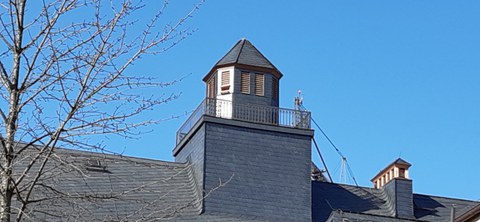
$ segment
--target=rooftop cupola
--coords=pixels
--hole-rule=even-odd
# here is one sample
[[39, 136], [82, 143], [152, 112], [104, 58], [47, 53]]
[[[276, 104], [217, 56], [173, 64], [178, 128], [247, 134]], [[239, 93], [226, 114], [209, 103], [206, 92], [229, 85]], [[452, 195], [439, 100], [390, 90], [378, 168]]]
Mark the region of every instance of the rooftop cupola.
[[411, 164], [400, 158], [399, 158], [393, 162], [381, 171], [371, 180], [373, 183], [375, 188], [377, 188], [377, 189], [382, 187], [390, 181], [395, 178], [398, 178], [409, 179], [409, 175], [408, 170], [411, 165]]
[[413, 198], [413, 190], [412, 181], [409, 177], [408, 170], [411, 164], [400, 158], [398, 158], [381, 171], [371, 180], [374, 184], [374, 188], [380, 189], [386, 194], [387, 198], [387, 203], [391, 212], [391, 216], [399, 218], [414, 219]]
[[240, 39], [229, 51], [229, 52], [218, 61], [203, 79], [207, 86], [207, 98], [227, 101], [239, 104], [251, 104], [265, 106], [271, 106], [278, 107], [279, 101], [279, 81], [282, 76], [281, 72], [249, 41], [245, 39]]

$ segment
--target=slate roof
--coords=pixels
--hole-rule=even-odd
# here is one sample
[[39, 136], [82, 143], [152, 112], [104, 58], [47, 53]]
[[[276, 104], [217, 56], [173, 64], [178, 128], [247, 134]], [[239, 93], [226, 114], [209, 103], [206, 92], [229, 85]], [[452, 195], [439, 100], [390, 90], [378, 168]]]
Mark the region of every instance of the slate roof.
[[[32, 200], [42, 199], [41, 202], [30, 204], [26, 211], [29, 220], [36, 221], [156, 221], [160, 220], [192, 222], [197, 221], [202, 222], [206, 221], [217, 222], [223, 221], [238, 222], [258, 222], [263, 220], [242, 215], [213, 214], [202, 213], [202, 199], [192, 175], [192, 168], [190, 164], [121, 156], [116, 155], [57, 148], [53, 156], [48, 163], [41, 181], [33, 193], [35, 195]], [[27, 154], [21, 159], [25, 161], [19, 162], [18, 169], [22, 169], [31, 157]], [[18, 202], [13, 202], [15, 208], [20, 206]], [[13, 217], [17, 217], [14, 209]]]
[[281, 72], [277, 68], [247, 39], [243, 38], [236, 43], [229, 51], [226, 55], [221, 58], [214, 66], [210, 72], [204, 77], [204, 81], [208, 79], [208, 77], [216, 68], [229, 66], [234, 65], [241, 65], [255, 67], [270, 70], [276, 74], [280, 77], [282, 76]]
[[383, 216], [373, 215], [362, 213], [358, 213], [344, 212], [340, 210], [336, 210], [338, 211], [333, 211], [329, 218], [325, 221], [329, 222], [348, 221], [358, 221], [379, 222], [396, 222], [415, 221], [419, 221], [417, 220], [413, 220], [396, 218]]
[[235, 64], [241, 64], [254, 66], [273, 69], [277, 68], [248, 40], [244, 39], [241, 39], [234, 45], [230, 51], [215, 64], [215, 66], [219, 66]]
[[63, 149], [57, 149], [45, 170], [45, 174], [34, 192], [36, 196], [32, 199], [45, 199], [37, 204], [29, 205], [27, 212], [28, 217], [35, 221], [64, 221], [69, 219], [76, 221], [129, 221], [142, 219], [153, 220], [182, 216], [197, 215], [201, 212], [201, 202], [192, 178], [191, 168], [190, 164], [169, 162], [104, 154]]
[[[214, 214], [207, 212], [202, 212], [202, 200], [193, 178], [191, 165], [187, 163], [180, 163], [129, 157], [64, 149], [57, 149], [53, 157], [47, 166], [43, 179], [35, 190], [33, 199], [48, 198], [43, 201], [29, 206], [26, 211], [31, 220], [38, 221], [121, 221], [144, 220], [148, 221], [163, 220], [192, 222], [199, 221], [259, 222], [261, 219], [245, 215]], [[380, 189], [337, 184], [328, 182], [312, 181], [312, 221], [336, 221], [343, 217], [352, 221], [357, 220], [396, 222], [413, 220], [394, 218], [386, 194]], [[461, 215], [477, 206], [480, 202], [418, 194], [413, 194], [415, 221], [448, 221], [451, 206], [455, 205], [457, 215]], [[27, 155], [23, 160], [29, 160]]]
[[315, 221], [326, 221], [328, 218], [332, 210], [340, 210], [348, 212], [358, 212], [386, 216], [390, 216], [392, 212], [389, 212], [386, 194], [377, 189], [344, 185], [332, 183], [318, 182], [312, 182], [312, 219]]
[[184, 222], [267, 222], [264, 220], [250, 217], [242, 215], [235, 215], [219, 214], [205, 213], [200, 214], [202, 215], [188, 216], [182, 216], [175, 218], [170, 219], [173, 221]]
[[[312, 215], [313, 221], [326, 221], [330, 218], [337, 218], [342, 215], [345, 218], [353, 220], [382, 221], [413, 221], [408, 219], [400, 219], [392, 217], [393, 213], [389, 207], [390, 205], [389, 200], [385, 193], [380, 189], [362, 187], [338, 184], [312, 181]], [[415, 221], [449, 221], [451, 208], [454, 205], [456, 209], [457, 215], [461, 215], [473, 207], [479, 204], [480, 202], [419, 194], [413, 194]]]
[[480, 203], [476, 201], [463, 200], [454, 198], [441, 197], [428, 195], [418, 194], [414, 194], [413, 198], [414, 202], [414, 209], [415, 217], [422, 220], [427, 221], [441, 221], [450, 218], [451, 207], [454, 206], [456, 210], [456, 215], [460, 215], [466, 212], [473, 207]]

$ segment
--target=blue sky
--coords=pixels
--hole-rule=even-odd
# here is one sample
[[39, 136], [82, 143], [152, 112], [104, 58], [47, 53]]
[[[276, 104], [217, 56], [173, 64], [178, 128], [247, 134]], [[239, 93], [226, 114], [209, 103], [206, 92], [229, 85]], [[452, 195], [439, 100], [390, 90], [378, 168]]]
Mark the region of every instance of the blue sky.
[[[478, 200], [480, 142], [480, 1], [474, 1], [296, 1], [232, 1], [208, 0], [186, 26], [196, 30], [194, 34], [165, 54], [146, 58], [134, 66], [137, 72], [148, 72], [164, 82], [188, 75], [182, 82], [164, 92], [182, 92], [181, 98], [149, 114], [162, 119], [192, 111], [205, 98], [205, 86], [201, 79], [220, 58], [242, 37], [249, 39], [284, 75], [281, 81], [280, 95], [282, 107], [292, 107], [298, 89], [304, 92], [304, 104], [347, 158], [359, 185], [371, 186], [370, 179], [380, 170], [400, 156], [412, 164], [410, 173], [414, 186], [414, 192]], [[129, 155], [166, 160], [173, 160], [171, 152], [174, 147], [176, 131], [187, 117], [183, 116], [151, 128], [152, 132], [132, 141], [111, 138], [105, 142], [112, 149]], [[316, 137], [334, 179], [338, 179], [341, 159], [317, 130]], [[196, 1], [172, 1], [167, 16], [175, 16], [186, 12]], [[314, 161], [319, 165], [318, 156], [313, 152]]]

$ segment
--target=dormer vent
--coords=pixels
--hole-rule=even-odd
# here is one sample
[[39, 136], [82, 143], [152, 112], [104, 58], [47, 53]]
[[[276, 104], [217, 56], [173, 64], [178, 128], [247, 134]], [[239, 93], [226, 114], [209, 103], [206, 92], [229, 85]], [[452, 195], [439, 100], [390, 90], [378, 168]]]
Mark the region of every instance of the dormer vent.
[[409, 178], [408, 170], [411, 165], [411, 164], [400, 158], [396, 160], [381, 171], [371, 180], [373, 183], [375, 188], [379, 189], [380, 188], [381, 188], [390, 181], [396, 178], [410, 179]]
[[85, 164], [86, 170], [89, 171], [98, 172], [111, 173], [108, 169], [107, 171], [107, 166], [101, 161], [97, 159], [89, 159]]

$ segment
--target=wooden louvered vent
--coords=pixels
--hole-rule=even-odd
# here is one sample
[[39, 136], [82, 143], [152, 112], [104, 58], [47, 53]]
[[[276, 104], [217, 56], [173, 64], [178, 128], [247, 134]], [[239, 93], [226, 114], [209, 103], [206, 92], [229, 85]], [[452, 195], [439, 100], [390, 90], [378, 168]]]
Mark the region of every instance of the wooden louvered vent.
[[221, 93], [224, 94], [228, 94], [230, 89], [230, 71], [223, 71], [221, 77]]
[[207, 97], [210, 98], [215, 98], [217, 93], [217, 91], [216, 76], [212, 77], [214, 78], [211, 78], [207, 84]]
[[264, 96], [264, 74], [256, 74], [255, 77], [255, 95], [260, 96]]
[[248, 73], [241, 73], [241, 93], [248, 94], [250, 94], [250, 74]]

